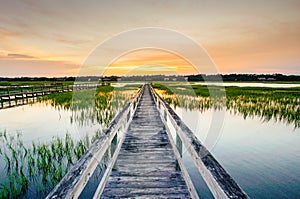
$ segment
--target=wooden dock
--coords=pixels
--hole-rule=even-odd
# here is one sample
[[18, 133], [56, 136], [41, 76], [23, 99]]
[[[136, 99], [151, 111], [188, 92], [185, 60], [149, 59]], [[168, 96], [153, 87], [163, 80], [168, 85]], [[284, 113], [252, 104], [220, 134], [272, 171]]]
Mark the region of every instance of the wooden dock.
[[[28, 104], [29, 103], [36, 100], [36, 98], [42, 96], [54, 93], [71, 92], [75, 90], [92, 89], [96, 88], [101, 85], [97, 84], [75, 84], [73, 85], [58, 85], [36, 86], [20, 86], [14, 87], [0, 88], [0, 109], [9, 108], [16, 106]], [[29, 99], [34, 99], [31, 101], [27, 100]]]
[[[93, 199], [104, 198], [192, 198], [196, 199], [200, 198], [193, 184], [189, 174], [182, 160], [183, 155], [182, 152], [184, 146], [186, 152], [191, 158], [194, 165], [206, 183], [212, 194], [216, 198], [220, 198], [224, 199], [235, 198], [248, 199], [247, 195], [211, 154], [201, 143], [192, 131], [185, 125], [174, 111], [153, 89], [150, 84], [145, 84], [134, 97], [113, 120], [105, 132], [94, 143], [87, 152], [74, 166], [51, 192], [46, 199], [67, 198], [86, 198], [82, 193], [87, 192], [91, 193]], [[102, 171], [96, 190], [85, 190], [90, 179], [99, 164], [106, 164]], [[107, 163], [102, 161], [107, 159]]]
[[181, 172], [178, 168], [175, 155], [167, 135], [164, 124], [161, 119], [149, 87], [148, 85], [144, 91], [132, 120], [130, 124], [113, 170], [110, 175], [103, 192], [101, 198], [123, 198], [134, 197], [157, 198], [165, 197], [190, 198], [190, 194], [187, 186]]

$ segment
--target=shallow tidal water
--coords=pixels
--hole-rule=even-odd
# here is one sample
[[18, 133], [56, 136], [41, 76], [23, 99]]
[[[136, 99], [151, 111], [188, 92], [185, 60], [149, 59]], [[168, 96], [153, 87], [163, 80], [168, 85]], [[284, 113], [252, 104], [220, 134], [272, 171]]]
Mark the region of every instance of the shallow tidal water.
[[86, 121], [86, 123], [82, 123], [75, 121], [71, 119], [73, 114], [72, 110], [68, 109], [63, 109], [58, 107], [54, 107], [44, 102], [35, 102], [37, 103], [0, 110], [0, 131], [6, 130], [8, 134], [12, 135], [21, 132], [23, 140], [25, 144], [31, 144], [32, 141], [39, 142], [46, 142], [50, 140], [54, 137], [59, 137], [63, 138], [68, 132], [72, 137], [74, 139], [78, 139], [82, 138], [86, 135], [90, 136], [98, 130], [103, 128], [103, 125], [97, 122], [90, 121]]
[[[225, 111], [222, 128], [213, 146], [210, 151], [225, 169], [251, 198], [300, 198], [300, 128], [296, 128], [291, 124], [287, 124], [283, 122], [277, 122], [273, 120], [266, 121], [262, 118], [255, 116], [244, 119], [242, 115], [229, 113], [229, 111]], [[212, 127], [213, 114], [223, 115], [219, 111], [211, 109], [207, 110], [202, 113], [196, 110], [187, 110], [177, 107], [175, 110], [185, 123], [205, 145], [205, 139], [210, 136], [207, 133]], [[199, 190], [206, 199], [212, 197], [208, 192], [207, 188]], [[197, 175], [197, 169], [191, 169], [191, 175]], [[186, 165], [192, 164], [190, 159], [186, 157]]]

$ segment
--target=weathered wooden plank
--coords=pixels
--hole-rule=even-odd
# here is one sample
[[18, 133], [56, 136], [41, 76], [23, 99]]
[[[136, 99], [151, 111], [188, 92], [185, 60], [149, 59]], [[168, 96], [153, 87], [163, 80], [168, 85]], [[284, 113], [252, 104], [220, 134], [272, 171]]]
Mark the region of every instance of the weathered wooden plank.
[[135, 146], [130, 146], [129, 144], [126, 146], [122, 147], [123, 150], [127, 150], [128, 152], [132, 152], [136, 151], [137, 154], [139, 150], [140, 151], [147, 151], [155, 153], [156, 152], [164, 153], [173, 152], [170, 150], [156, 149], [159, 147], [168, 147], [169, 145], [169, 143], [167, 142], [162, 142], [158, 144], [154, 144], [136, 143], [130, 143], [130, 144]]
[[[143, 155], [137, 156], [133, 154], [132, 155], [126, 154], [125, 156], [124, 154], [122, 158], [132, 158], [132, 160], [148, 159], [154, 159], [161, 160], [161, 156], [155, 156], [147, 155]], [[164, 159], [170, 159], [174, 160], [174, 156], [164, 156]]]
[[[176, 193], [172, 194], [174, 193], [169, 193], [167, 198], [165, 194], [159, 195], [158, 194], [154, 195], [149, 194], [145, 196], [141, 195], [137, 197], [133, 197], [135, 198], [144, 199], [152, 198], [159, 199], [182, 199], [180, 198], [185, 199], [190, 199], [191, 197], [187, 194]], [[134, 198], [132, 197], [121, 197], [124, 198]]]
[[[136, 195], [124, 195], [120, 197], [124, 199], [130, 198], [130, 199], [134, 198], [145, 199], [153, 198], [158, 199], [181, 199], [179, 198], [187, 199], [191, 198], [188, 194], [174, 193], [168, 193], [168, 196], [164, 195], [166, 194], [151, 194], [147, 193], [149, 194], [139, 194], [138, 196]], [[116, 198], [113, 195], [111, 196], [105, 196], [101, 198]]]
[[167, 146], [165, 145], [158, 145], [160, 146], [154, 145], [149, 145], [147, 146], [143, 145], [139, 145], [140, 147], [144, 147], [143, 149], [139, 148], [129, 147], [131, 148], [127, 147], [126, 147], [121, 148], [129, 153], [135, 154], [136, 155], [145, 153], [156, 154], [172, 154], [173, 151], [169, 150], [157, 149], [157, 147], [162, 146]]
[[164, 195], [165, 198], [169, 198], [170, 195], [177, 195], [177, 199], [180, 194], [183, 198], [189, 198], [189, 191], [185, 188], [178, 186], [170, 188], [148, 188], [146, 189], [142, 187], [138, 188], [105, 188], [102, 198], [113, 197], [111, 198], [130, 197], [135, 197], [144, 196], [146, 197], [150, 195], [155, 196], [160, 195]]
[[117, 165], [116, 167], [118, 171], [122, 172], [133, 173], [142, 173], [140, 172], [149, 173], [159, 171], [164, 171], [169, 172], [176, 171], [176, 167], [172, 168], [171, 165], [165, 165], [163, 168], [162, 166], [152, 167], [150, 169], [150, 165], [147, 167], [138, 167], [134, 165], [135, 166], [128, 166], [130, 165], [124, 166], [119, 166]]
[[179, 181], [184, 181], [184, 180], [180, 178], [181, 174], [181, 173], [176, 174], [178, 175], [167, 175], [149, 176], [138, 176], [140, 177], [132, 176], [124, 176], [114, 175], [113, 172], [110, 176], [110, 179], [113, 181], [118, 181], [135, 182], [139, 181], [143, 182], [150, 181], [150, 182], [159, 181], [166, 181], [168, 182], [173, 181], [177, 179]]
[[[172, 178], [174, 179], [180, 177], [182, 175], [181, 171], [171, 172], [163, 172], [157, 171], [155, 174], [151, 173], [146, 174], [148, 175], [142, 176], [134, 174], [130, 177], [135, 177], [133, 176], [140, 177], [159, 177], [157, 176], [161, 177], [162, 176]], [[129, 176], [127, 175], [122, 175], [122, 172], [113, 171], [110, 175], [110, 177], [120, 177]], [[165, 175], [162, 175], [163, 174]]]
[[[141, 159], [142, 158], [138, 159], [138, 161], [146, 164], [149, 163], [155, 164], [164, 163], [174, 163], [174, 159], [172, 158], [162, 160], [160, 159], [149, 159], [147, 158]], [[133, 164], [137, 162], [137, 160], [135, 159], [128, 159], [122, 158], [124, 159], [119, 159], [116, 161], [120, 164]]]
[[171, 179], [176, 180], [177, 178], [181, 178], [182, 174], [177, 174], [178, 171], [167, 171], [169, 172], [163, 171], [148, 172], [132, 173], [122, 172], [118, 171], [116, 174], [114, 170], [110, 175], [110, 177], [114, 176], [115, 177], [138, 177], [136, 178], [144, 177], [148, 178], [159, 177], [163, 176], [173, 178]]
[[[141, 163], [130, 166], [123, 165], [119, 165], [116, 167], [118, 171], [122, 171], [127, 172], [132, 171], [132, 173], [137, 172], [143, 172], [143, 171], [147, 172], [161, 171], [176, 171], [176, 164], [171, 163], [171, 164], [166, 163], [158, 164], [139, 164]], [[148, 168], [151, 167], [151, 169]], [[172, 168], [173, 167], [175, 168]]]
[[121, 188], [134, 189], [139, 189], [142, 187], [149, 189], [154, 188], [163, 188], [161, 189], [167, 188], [171, 188], [178, 187], [178, 188], [182, 187], [182, 189], [186, 189], [186, 185], [184, 180], [180, 181], [166, 181], [159, 180], [155, 181], [111, 181], [109, 185], [105, 187], [108, 189], [116, 188], [121, 189]]

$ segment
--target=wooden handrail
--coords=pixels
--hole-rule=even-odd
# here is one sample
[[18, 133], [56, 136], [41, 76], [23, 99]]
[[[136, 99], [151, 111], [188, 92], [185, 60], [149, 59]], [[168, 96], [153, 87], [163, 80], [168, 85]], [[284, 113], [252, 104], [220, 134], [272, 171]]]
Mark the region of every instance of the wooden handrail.
[[[106, 131], [98, 138], [86, 153], [72, 168], [64, 177], [56, 187], [48, 194], [47, 199], [66, 198], [78, 198], [85, 186], [95, 170], [95, 169], [104, 156], [104, 155], [118, 131], [122, 124], [122, 120], [128, 123], [128, 114], [132, 118], [138, 102], [144, 89], [144, 85], [129, 103], [128, 102], [121, 112], [120, 111], [110, 124]], [[125, 129], [129, 127], [127, 126]]]
[[46, 89], [54, 91], [69, 90], [77, 90], [87, 88], [85, 89], [92, 88], [97, 88], [98, 86], [102, 86], [99, 84], [76, 84], [72, 85], [48, 85], [34, 86], [30, 86], [14, 87], [0, 88], [0, 98], [1, 96], [14, 95], [12, 94], [16, 95], [24, 93], [32, 93], [37, 92], [46, 91]]
[[159, 96], [153, 88], [151, 90], [154, 96], [157, 106], [160, 111], [163, 120], [165, 120], [166, 124], [169, 119], [176, 132], [177, 136], [178, 136], [191, 156], [193, 160], [195, 165], [212, 193], [215, 198], [239, 198], [243, 199], [249, 198], [247, 195], [234, 180], [225, 170], [205, 147], [188, 127], [184, 124], [180, 118], [175, 112], [169, 105], [168, 103]]

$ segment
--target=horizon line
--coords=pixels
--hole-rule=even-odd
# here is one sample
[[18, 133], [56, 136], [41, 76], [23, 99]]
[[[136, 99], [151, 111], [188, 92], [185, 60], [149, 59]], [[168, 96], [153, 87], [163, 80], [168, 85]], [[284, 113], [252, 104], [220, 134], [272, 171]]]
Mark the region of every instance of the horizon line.
[[105, 77], [141, 77], [146, 76], [144, 77], [155, 76], [170, 76], [175, 77], [173, 76], [179, 77], [198, 76], [196, 75], [207, 76], [214, 76], [219, 75], [223, 76], [228, 75], [273, 75], [294, 76], [300, 76], [300, 74], [294, 74], [276, 73], [225, 73], [221, 74], [215, 73], [217, 74], [210, 74], [200, 73], [198, 74], [180, 75], [168, 74], [170, 75], [164, 74], [158, 74], [132, 75], [128, 76], [124, 75], [105, 75], [103, 76], [99, 75], [94, 75], [76, 76], [0, 76], [0, 78], [8, 78], [6, 79], [13, 78], [17, 79], [20, 78], [49, 78], [47, 79], [56, 78], [70, 78], [89, 77], [100, 77], [98, 78]]

